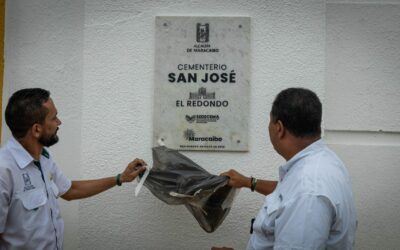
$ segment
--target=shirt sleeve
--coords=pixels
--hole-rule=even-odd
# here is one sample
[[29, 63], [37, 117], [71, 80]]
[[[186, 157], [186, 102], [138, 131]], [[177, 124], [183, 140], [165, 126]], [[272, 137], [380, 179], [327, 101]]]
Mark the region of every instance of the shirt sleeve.
[[4, 232], [7, 219], [10, 201], [10, 185], [9, 176], [6, 172], [5, 169], [0, 169], [0, 235]]
[[53, 180], [59, 191], [58, 196], [62, 196], [65, 193], [71, 188], [71, 184], [72, 184], [71, 180], [66, 177], [60, 170], [54, 161], [53, 163], [52, 161], [52, 170]]
[[288, 203], [277, 220], [276, 218], [275, 239], [274, 249], [325, 249], [329, 235], [330, 227], [334, 217], [334, 209], [329, 199], [325, 196], [308, 194], [305, 194]]

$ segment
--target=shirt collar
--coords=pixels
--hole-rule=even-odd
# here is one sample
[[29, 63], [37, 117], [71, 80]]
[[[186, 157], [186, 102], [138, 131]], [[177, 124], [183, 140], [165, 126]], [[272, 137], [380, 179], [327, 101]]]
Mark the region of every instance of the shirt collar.
[[324, 143], [323, 139], [319, 139], [308, 146], [302, 150], [292, 157], [292, 158], [279, 168], [279, 176], [281, 181], [282, 181], [284, 177], [296, 163], [296, 162], [310, 154], [318, 151], [325, 147], [325, 143]]
[[16, 161], [19, 168], [23, 169], [27, 166], [34, 160], [33, 158], [19, 142], [13, 137], [9, 139], [7, 146], [12, 155]]
[[[14, 137], [11, 137], [8, 142], [7, 147], [16, 161], [19, 168], [23, 169], [29, 165], [30, 163], [34, 161], [33, 157], [26, 150]], [[41, 153], [44, 157], [49, 158], [49, 154], [47, 150], [43, 148], [42, 153]]]

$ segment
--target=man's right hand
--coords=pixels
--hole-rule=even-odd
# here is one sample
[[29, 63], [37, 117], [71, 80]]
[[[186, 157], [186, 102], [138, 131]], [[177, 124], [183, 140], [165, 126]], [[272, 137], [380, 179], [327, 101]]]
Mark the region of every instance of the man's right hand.
[[249, 177], [247, 177], [241, 174], [235, 170], [232, 169], [226, 172], [220, 174], [226, 177], [227, 175], [230, 179], [228, 185], [236, 188], [240, 188], [245, 187], [250, 188], [251, 184], [251, 178]]

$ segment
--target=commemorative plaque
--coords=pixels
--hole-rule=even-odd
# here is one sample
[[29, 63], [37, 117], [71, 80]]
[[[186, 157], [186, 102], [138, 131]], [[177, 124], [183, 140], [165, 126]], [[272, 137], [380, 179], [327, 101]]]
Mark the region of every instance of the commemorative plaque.
[[154, 111], [154, 145], [162, 145], [179, 150], [236, 151], [248, 151], [248, 131], [250, 68], [250, 17], [192, 17], [158, 16], [156, 20], [155, 86]]

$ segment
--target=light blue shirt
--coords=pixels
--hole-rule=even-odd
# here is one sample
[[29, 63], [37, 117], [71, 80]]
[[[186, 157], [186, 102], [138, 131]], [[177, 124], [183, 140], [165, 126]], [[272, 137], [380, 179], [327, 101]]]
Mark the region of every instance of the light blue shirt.
[[344, 250], [353, 248], [355, 240], [356, 224], [356, 214], [350, 178], [347, 169], [339, 158], [324, 143], [322, 139], [313, 143], [290, 159], [286, 164], [280, 167], [279, 172], [280, 179], [274, 192], [267, 196], [263, 205], [259, 212], [253, 225], [253, 232], [248, 243], [247, 250], [274, 249], [337, 249]]
[[40, 157], [41, 171], [34, 163], [32, 156], [12, 137], [0, 151], [0, 250], [38, 249], [43, 250], [61, 250], [63, 246], [63, 238], [64, 224], [60, 212], [57, 200], [58, 197], [66, 192], [71, 186], [71, 181], [67, 179], [57, 167], [45, 149]]

